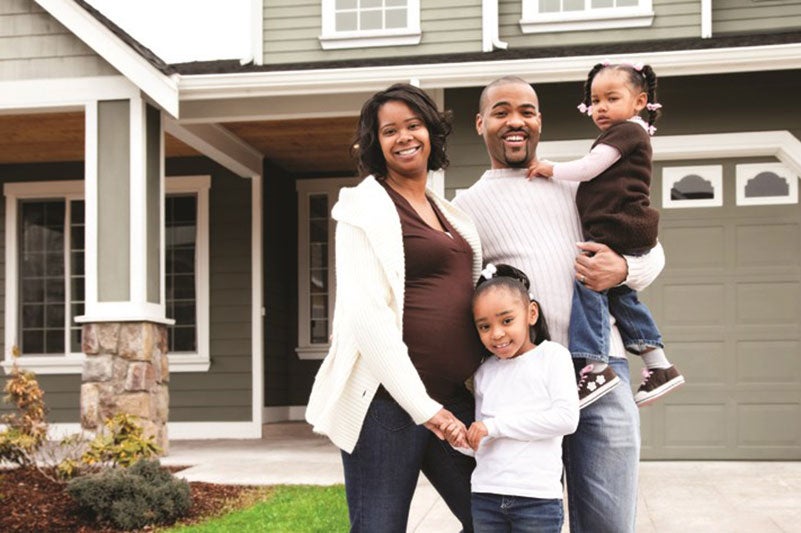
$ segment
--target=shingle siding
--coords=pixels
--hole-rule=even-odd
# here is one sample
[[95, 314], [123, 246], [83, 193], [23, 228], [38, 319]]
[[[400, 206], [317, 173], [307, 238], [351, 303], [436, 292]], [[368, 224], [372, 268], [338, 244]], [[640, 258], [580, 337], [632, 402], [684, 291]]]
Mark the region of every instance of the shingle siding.
[[0, 81], [31, 79], [92, 76], [118, 74], [110, 65], [31, 0], [3, 0], [0, 4]]

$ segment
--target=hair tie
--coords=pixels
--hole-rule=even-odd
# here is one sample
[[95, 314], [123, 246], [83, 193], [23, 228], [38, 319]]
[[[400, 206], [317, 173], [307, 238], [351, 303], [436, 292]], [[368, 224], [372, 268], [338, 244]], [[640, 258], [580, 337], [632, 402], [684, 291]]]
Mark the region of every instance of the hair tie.
[[657, 130], [657, 129], [655, 126], [651, 125], [648, 126], [648, 131], [649, 135], [653, 136]]
[[497, 269], [494, 264], [488, 263], [485, 267], [481, 272], [481, 276], [486, 280], [491, 279], [497, 271]]
[[658, 103], [647, 103], [646, 105], [646, 109], [650, 111], [655, 111], [660, 109], [663, 107], [662, 104]]
[[582, 114], [586, 114], [589, 116], [593, 115], [592, 114], [592, 105], [588, 106], [584, 103], [583, 102], [577, 106], [577, 108]]

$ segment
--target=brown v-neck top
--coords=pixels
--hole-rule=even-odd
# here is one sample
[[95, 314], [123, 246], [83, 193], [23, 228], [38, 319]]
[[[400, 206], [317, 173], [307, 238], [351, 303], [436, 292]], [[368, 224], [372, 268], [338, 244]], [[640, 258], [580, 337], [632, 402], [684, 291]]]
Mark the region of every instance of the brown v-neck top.
[[468, 243], [454, 229], [432, 201], [431, 204], [446, 233], [433, 228], [422, 219], [407, 200], [390, 186], [381, 181], [396, 206], [401, 222], [405, 261], [405, 292], [403, 318], [403, 339], [408, 348], [411, 360], [432, 398], [443, 404], [462, 398], [467, 392], [464, 383], [477, 369], [482, 359], [483, 349], [473, 323], [471, 303], [473, 291], [472, 272], [472, 251]]

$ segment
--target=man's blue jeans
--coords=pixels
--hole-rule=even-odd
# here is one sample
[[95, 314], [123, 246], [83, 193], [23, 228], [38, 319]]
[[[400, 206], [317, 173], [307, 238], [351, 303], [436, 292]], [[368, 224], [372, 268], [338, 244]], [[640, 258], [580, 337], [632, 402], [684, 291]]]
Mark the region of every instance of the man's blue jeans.
[[544, 499], [483, 493], [474, 493], [472, 497], [473, 522], [476, 533], [560, 533], [564, 519], [563, 503], [561, 499]]
[[[629, 386], [619, 386], [582, 410], [577, 431], [573, 434], [565, 437], [563, 446], [570, 529], [572, 533], [634, 533], [635, 527], [639, 454], [640, 450], [639, 413]], [[608, 362], [624, 383], [630, 384], [628, 364], [624, 358], [612, 357]]]
[[625, 347], [629, 351], [636, 354], [642, 354], [648, 347], [663, 347], [662, 337], [649, 309], [637, 298], [637, 292], [626, 286], [615, 287], [607, 291], [597, 292], [586, 287], [581, 283], [575, 280], [569, 329], [569, 350], [574, 357], [594, 361], [608, 362], [611, 330], [610, 329], [609, 315], [614, 316]]
[[[416, 425], [405, 411], [392, 399], [377, 395], [372, 402], [364, 421], [360, 436], [352, 454], [342, 452], [346, 492], [352, 533], [405, 533], [411, 500], [421, 471], [426, 476], [461, 523], [465, 532], [472, 532], [470, 480], [475, 464], [475, 460], [455, 450], [445, 441], [441, 441], [425, 427]], [[474, 421], [474, 404], [471, 398], [459, 403], [444, 406], [468, 426]]]

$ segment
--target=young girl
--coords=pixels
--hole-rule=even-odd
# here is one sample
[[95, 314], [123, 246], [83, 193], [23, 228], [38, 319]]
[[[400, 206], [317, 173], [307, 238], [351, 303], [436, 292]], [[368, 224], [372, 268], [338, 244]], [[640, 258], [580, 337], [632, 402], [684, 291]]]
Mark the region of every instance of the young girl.
[[[619, 254], [642, 255], [656, 244], [659, 213], [650, 206], [651, 157], [652, 152], [650, 140], [661, 105], [656, 100], [656, 75], [649, 65], [599, 63], [592, 68], [585, 83], [585, 97], [578, 110], [589, 115], [601, 131], [588, 155], [578, 160], [562, 163], [540, 162], [530, 167], [529, 174], [579, 182], [576, 200], [585, 239], [605, 244]], [[623, 285], [603, 293], [595, 292], [584, 285], [586, 280], [580, 278], [575, 285], [571, 315], [569, 348], [574, 358], [584, 358], [588, 364], [580, 372], [579, 395], [582, 408], [594, 402], [619, 384], [619, 378], [607, 364], [610, 330], [608, 312], [614, 316], [627, 350], [642, 356], [645, 364], [644, 379], [635, 396], [636, 405], [644, 406], [683, 383], [684, 378], [666, 357], [661, 335], [647, 307], [638, 300], [636, 292]], [[648, 122], [643, 121], [639, 113], [648, 110]]]
[[562, 436], [575, 432], [579, 418], [578, 400], [571, 357], [566, 348], [550, 340], [547, 326], [538, 304], [529, 294], [529, 280], [522, 271], [507, 265], [487, 265], [479, 279], [473, 298], [474, 321], [483, 345], [493, 354], [483, 362], [474, 376], [474, 391], [476, 403], [476, 420], [465, 433], [454, 426], [445, 431], [450, 443], [462, 450], [467, 444], [474, 451], [477, 465], [471, 477], [473, 523], [476, 533], [510, 531], [561, 532], [563, 520], [562, 491]]

